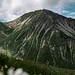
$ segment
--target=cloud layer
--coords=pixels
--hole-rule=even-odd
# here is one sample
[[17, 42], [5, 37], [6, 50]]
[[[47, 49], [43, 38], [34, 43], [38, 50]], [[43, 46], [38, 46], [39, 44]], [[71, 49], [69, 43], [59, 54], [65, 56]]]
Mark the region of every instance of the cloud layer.
[[[14, 19], [27, 12], [35, 10], [43, 9], [47, 8], [45, 9], [49, 9], [53, 11], [61, 14], [67, 12], [67, 10], [64, 10], [65, 8], [66, 7], [70, 4], [75, 2], [75, 0], [0, 0], [0, 20], [10, 21]], [[74, 13], [75, 12], [71, 13], [74, 14]]]

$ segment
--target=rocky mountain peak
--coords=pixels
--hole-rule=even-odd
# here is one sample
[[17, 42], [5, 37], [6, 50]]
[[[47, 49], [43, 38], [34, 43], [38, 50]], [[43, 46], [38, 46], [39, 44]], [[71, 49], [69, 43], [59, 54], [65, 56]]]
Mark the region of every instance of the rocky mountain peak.
[[60, 67], [73, 68], [75, 67], [75, 20], [70, 18], [67, 18], [63, 16], [48, 10], [44, 9], [45, 10], [40, 10], [32, 12], [25, 14], [17, 19], [13, 21], [7, 23], [8, 26], [12, 26], [14, 27], [14, 31], [12, 32], [8, 38], [7, 37], [4, 43], [4, 47], [8, 50], [13, 54], [18, 57], [25, 59], [33, 60], [34, 61], [38, 61], [43, 63], [47, 63], [47, 62], [51, 65]]

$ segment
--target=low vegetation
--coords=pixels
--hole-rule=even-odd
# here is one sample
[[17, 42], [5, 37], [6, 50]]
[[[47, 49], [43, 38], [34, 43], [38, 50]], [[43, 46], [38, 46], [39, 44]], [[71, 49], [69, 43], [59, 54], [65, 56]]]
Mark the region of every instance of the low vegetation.
[[23, 70], [27, 72], [31, 75], [75, 75], [75, 70], [64, 69], [50, 66], [45, 64], [34, 62], [29, 60], [25, 60], [24, 62], [24, 60], [12, 57], [9, 57], [5, 55], [1, 54], [0, 55], [0, 71], [3, 71], [6, 75], [6, 73], [9, 68], [13, 68], [15, 70], [18, 68], [22, 68]]

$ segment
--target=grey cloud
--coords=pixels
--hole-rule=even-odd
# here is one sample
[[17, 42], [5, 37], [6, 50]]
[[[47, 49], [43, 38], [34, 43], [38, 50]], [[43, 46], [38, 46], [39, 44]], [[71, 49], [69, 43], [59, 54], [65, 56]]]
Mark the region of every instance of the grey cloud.
[[55, 11], [59, 13], [62, 13], [65, 6], [66, 5], [69, 3], [74, 2], [75, 2], [75, 0], [67, 0], [69, 1], [65, 0], [0, 0], [0, 19], [4, 19], [5, 21], [9, 21], [14, 19], [27, 12], [39, 9], [47, 8], [48, 9], [52, 9], [50, 10]]
[[4, 1], [0, 0], [0, 8], [2, 6], [3, 2]]
[[48, 6], [53, 6], [53, 7], [58, 5], [60, 0], [44, 0], [44, 6], [50, 5]]

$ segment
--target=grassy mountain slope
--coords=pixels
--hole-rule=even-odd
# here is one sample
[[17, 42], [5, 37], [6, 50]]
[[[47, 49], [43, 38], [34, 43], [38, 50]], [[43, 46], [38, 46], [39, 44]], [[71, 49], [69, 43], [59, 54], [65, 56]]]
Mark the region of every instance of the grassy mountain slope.
[[49, 64], [55, 66], [67, 68], [73, 68], [71, 69], [75, 68], [75, 20], [70, 18], [67, 18], [63, 16], [59, 15], [48, 10], [41, 10], [33, 12], [32, 12], [22, 16], [20, 18], [8, 23], [7, 23], [10, 27], [10, 25], [14, 26], [15, 30], [12, 32], [8, 38], [6, 38], [4, 46], [7, 50], [9, 49], [12, 54], [19, 57], [24, 59], [36, 61]]
[[7, 27], [4, 23], [0, 22], [0, 53], [5, 53], [5, 50], [3, 49], [4, 41], [9, 35], [13, 30], [12, 28]]
[[50, 66], [46, 64], [36, 63], [38, 62], [29, 61], [25, 60], [25, 61], [11, 57], [8, 57], [4, 55], [0, 54], [0, 71], [2, 71], [6, 74], [8, 69], [10, 68], [14, 68], [14, 70], [18, 68], [23, 68], [23, 70], [27, 72], [31, 75], [75, 75], [75, 70], [64, 69]]
[[0, 45], [2, 45], [3, 40], [14, 30], [12, 29], [11, 29], [4, 24], [5, 23], [0, 22]]

